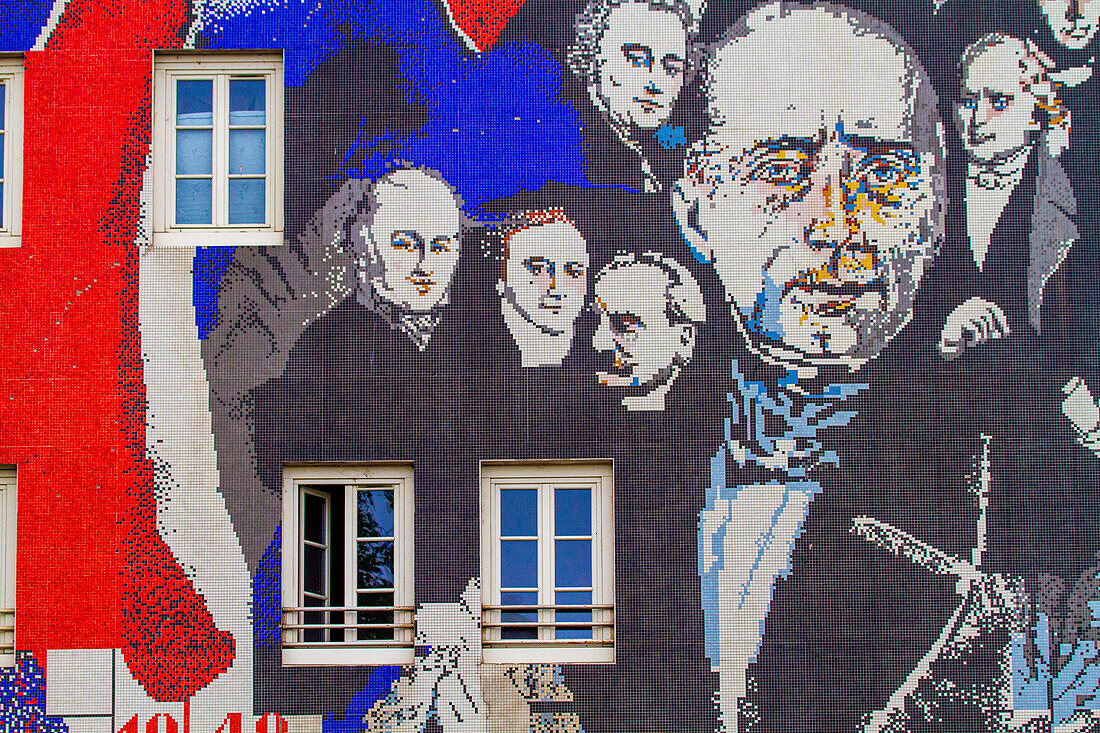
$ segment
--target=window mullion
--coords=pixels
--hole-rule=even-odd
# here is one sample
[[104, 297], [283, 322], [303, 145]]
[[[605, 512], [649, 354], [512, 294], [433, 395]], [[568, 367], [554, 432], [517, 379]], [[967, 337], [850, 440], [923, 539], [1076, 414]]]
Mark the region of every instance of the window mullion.
[[[503, 550], [501, 512], [502, 501], [500, 483], [494, 479], [490, 481], [489, 498], [491, 550], [488, 557], [490, 585], [490, 591], [488, 595], [488, 604], [499, 606], [502, 602], [502, 584]], [[503, 636], [501, 627], [492, 624], [489, 628], [489, 640], [498, 642]], [[489, 615], [488, 621], [494, 624], [498, 624], [502, 621], [503, 613], [499, 610], [494, 610]]]
[[0, 468], [0, 535], [3, 541], [0, 545], [0, 666], [9, 667], [15, 664], [16, 632], [16, 568], [17, 493], [17, 477], [12, 469]]
[[[296, 499], [296, 511], [293, 535], [286, 536], [289, 540], [288, 544], [293, 543], [295, 556], [294, 576], [297, 587], [289, 599], [284, 598], [284, 605], [291, 605], [301, 607], [305, 607], [305, 546], [304, 542], [305, 506], [305, 491], [295, 483], [292, 494]], [[293, 643], [304, 641], [305, 635], [304, 629], [291, 629], [286, 632], [286, 638]], [[289, 613], [290, 624], [304, 624], [305, 615], [303, 611], [298, 610]], [[174, 103], [171, 111], [174, 115]], [[288, 561], [284, 556], [283, 561]]]
[[[409, 536], [406, 521], [406, 484], [402, 479], [392, 484], [394, 510], [393, 515], [393, 606], [411, 605], [412, 591], [408, 586], [409, 554], [406, 540]], [[394, 628], [394, 641], [400, 643], [412, 642], [407, 629]], [[396, 624], [408, 623], [411, 619], [406, 612], [394, 610], [392, 621]]]
[[[404, 564], [403, 551], [403, 505], [401, 501], [402, 495], [400, 482], [389, 485], [393, 498], [393, 517], [392, 540], [393, 544], [392, 585], [393, 589], [392, 598], [392, 605], [396, 607], [403, 605], [404, 598], [403, 587], [404, 577], [403, 568]], [[393, 636], [395, 642], [404, 642], [403, 630], [394, 627]], [[395, 610], [392, 616], [394, 625], [404, 623], [402, 612]]]
[[[492, 557], [493, 569], [493, 576], [495, 580], [495, 592], [494, 603], [499, 606], [502, 602], [503, 572], [503, 552], [501, 506], [502, 508], [502, 494], [499, 482], [494, 482], [494, 501], [493, 530], [497, 547]], [[494, 638], [498, 640], [503, 638], [503, 631], [499, 626], [494, 628]], [[503, 619], [503, 612], [498, 611], [494, 620], [500, 623]]]
[[[591, 601], [592, 605], [600, 605], [604, 603], [604, 591], [605, 579], [604, 566], [602, 514], [603, 491], [602, 482], [598, 479], [590, 485], [590, 523], [591, 531], [590, 559], [592, 570], [591, 582], [592, 586]], [[592, 629], [592, 636], [594, 640], [607, 641], [606, 627], [594, 625]], [[591, 618], [595, 623], [607, 621], [604, 611], [593, 609]]]
[[[615, 515], [615, 508], [603, 479], [596, 479], [592, 486], [592, 603], [604, 605], [615, 597], [615, 589], [609, 586], [614, 582], [614, 556], [610, 556], [605, 549], [613, 545], [612, 540], [615, 534], [615, 525], [607, 520]], [[608, 626], [593, 626], [593, 637], [605, 642], [612, 642], [612, 629]], [[601, 610], [592, 614], [593, 621], [609, 622], [613, 620], [613, 611]]]
[[228, 137], [229, 113], [229, 96], [228, 91], [229, 75], [224, 73], [215, 76], [214, 93], [214, 126], [213, 143], [214, 147], [212, 172], [214, 179], [213, 183], [212, 220], [215, 227], [226, 227], [228, 220]]
[[274, 200], [272, 180], [273, 180], [275, 139], [272, 122], [272, 110], [274, 99], [274, 75], [266, 72], [263, 77], [265, 82], [264, 86], [265, 92], [264, 141], [265, 164], [263, 180], [264, 184], [264, 226], [269, 226], [274, 219]]
[[[339, 548], [344, 554], [343, 607], [356, 607], [358, 603], [356, 563], [358, 555], [357, 511], [359, 486], [347, 485], [344, 489], [344, 548]], [[343, 623], [350, 625], [357, 623], [357, 612], [346, 610], [343, 614]], [[355, 642], [357, 638], [356, 628], [344, 628], [344, 642]]]
[[[3, 134], [2, 141], [3, 166], [0, 170], [0, 180], [7, 184], [10, 177], [7, 174], [8, 167], [15, 164], [11, 152], [9, 144], [12, 136], [8, 133], [12, 118], [11, 111], [11, 100], [14, 84], [9, 83], [9, 77], [0, 77], [0, 86], [4, 91], [4, 107], [3, 111], [4, 127], [0, 129]], [[8, 204], [11, 197], [10, 185], [4, 185], [0, 199], [0, 232], [7, 231], [11, 228], [10, 208]]]
[[[306, 553], [304, 519], [306, 515], [306, 492], [298, 488], [298, 515], [300, 519], [295, 538], [299, 560], [297, 571], [298, 591], [294, 600], [295, 605], [305, 607], [306, 569], [305, 557]], [[304, 619], [304, 612], [298, 611], [294, 615]]]
[[[539, 524], [538, 528], [539, 582], [539, 606], [552, 605], [554, 601], [554, 565], [553, 486], [547, 483], [541, 483], [538, 488], [538, 502]], [[554, 638], [553, 627], [541, 625], [538, 630], [538, 637], [542, 642]], [[554, 618], [554, 610], [540, 609], [537, 619], [543, 623], [553, 622]]]
[[176, 164], [176, 155], [177, 137], [176, 124], [178, 103], [177, 94], [177, 75], [164, 71], [164, 112], [165, 116], [162, 122], [162, 129], [164, 138], [162, 142], [165, 153], [165, 159], [163, 163], [165, 174], [162, 178], [164, 182], [164, 199], [163, 203], [166, 214], [165, 228], [175, 227], [177, 221], [176, 204], [177, 169]]
[[8, 567], [14, 567], [13, 558], [8, 557], [7, 548], [8, 531], [11, 523], [8, 514], [8, 504], [7, 495], [8, 487], [5, 482], [0, 482], [0, 527], [3, 531], [4, 543], [0, 548], [0, 608], [9, 608], [14, 606], [14, 599], [8, 597], [9, 575]]
[[[393, 485], [394, 527], [394, 582], [393, 605], [398, 606], [413, 606], [415, 597], [414, 570], [413, 514], [415, 497], [409, 481], [403, 477], [396, 480]], [[412, 645], [414, 641], [414, 628], [395, 628], [393, 639], [398, 643]], [[415, 620], [415, 612], [395, 611], [393, 617], [395, 624], [413, 624]], [[268, 100], [272, 99], [269, 93]]]

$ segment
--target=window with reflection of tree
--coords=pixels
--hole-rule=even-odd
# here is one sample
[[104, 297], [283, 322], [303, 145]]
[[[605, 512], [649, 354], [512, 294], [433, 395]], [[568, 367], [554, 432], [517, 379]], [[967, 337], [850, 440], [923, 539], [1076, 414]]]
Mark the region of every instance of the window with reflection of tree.
[[[298, 567], [284, 568], [284, 624], [289, 633], [284, 637], [284, 650], [338, 646], [370, 650], [387, 647], [411, 647], [412, 641], [412, 492], [411, 469], [405, 466], [382, 466], [287, 469], [284, 491], [284, 521], [296, 540], [293, 550], [288, 547], [284, 562]], [[288, 504], [297, 507], [296, 516], [285, 516]]]
[[[357, 606], [394, 606], [394, 493], [392, 488], [374, 487], [370, 488], [357, 488], [356, 584]], [[393, 624], [394, 612], [375, 612], [358, 612], [359, 624]], [[359, 639], [394, 639], [394, 629], [358, 629]]]

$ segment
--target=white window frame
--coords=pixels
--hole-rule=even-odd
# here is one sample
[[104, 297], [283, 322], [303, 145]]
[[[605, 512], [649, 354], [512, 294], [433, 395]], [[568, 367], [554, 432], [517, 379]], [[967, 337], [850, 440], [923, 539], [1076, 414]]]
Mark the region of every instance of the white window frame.
[[3, 179], [3, 195], [0, 204], [2, 211], [2, 224], [0, 228], [0, 247], [16, 247], [21, 245], [23, 155], [24, 60], [22, 55], [0, 55], [0, 81], [6, 88], [4, 118], [3, 154], [4, 168], [0, 173]]
[[[285, 466], [283, 475], [282, 574], [283, 634], [282, 660], [284, 665], [358, 665], [409, 664], [414, 661], [414, 594], [413, 513], [414, 499], [413, 470], [411, 464], [379, 463], [351, 465], [317, 465]], [[394, 606], [401, 609], [394, 612], [394, 622], [399, 625], [392, 640], [356, 640], [354, 628], [345, 629], [346, 641], [307, 642], [299, 639], [299, 629], [293, 627], [302, 623], [298, 609], [304, 606], [301, 553], [299, 548], [303, 542], [300, 518], [303, 511], [303, 495], [311, 491], [306, 486], [331, 485], [344, 487], [344, 548], [328, 546], [328, 552], [344, 551], [344, 597], [337, 605], [329, 602], [328, 607], [346, 608], [355, 607], [356, 537], [355, 491], [350, 489], [382, 486], [394, 489]], [[356, 611], [344, 611], [344, 624], [356, 624]], [[330, 593], [331, 581], [326, 577], [326, 593]]]
[[17, 524], [17, 478], [15, 466], [5, 465], [0, 467], [0, 524], [3, 528], [3, 540], [0, 544], [0, 667], [9, 667], [15, 665], [16, 602]]
[[[614, 597], [615, 593], [613, 466], [611, 461], [586, 461], [544, 462], [483, 462], [481, 466], [481, 573], [483, 589], [482, 631], [483, 637], [483, 662], [488, 663], [613, 663], [615, 659]], [[500, 492], [502, 488], [537, 488], [539, 492], [538, 511], [539, 518], [538, 549], [539, 605], [548, 607], [538, 611], [539, 623], [552, 623], [550, 598], [555, 585], [553, 488], [563, 486], [584, 486], [592, 489], [592, 602], [593, 638], [589, 640], [558, 640], [551, 637], [554, 626], [540, 625], [539, 640], [502, 640], [501, 632], [501, 560], [497, 550], [501, 534], [500, 511]]]
[[[211, 246], [278, 245], [283, 243], [283, 222], [284, 90], [282, 53], [277, 50], [245, 53], [157, 52], [154, 57], [154, 82], [152, 156], [153, 174], [153, 244], [163, 246]], [[266, 136], [265, 209], [267, 222], [255, 225], [228, 224], [228, 79], [235, 76], [263, 77], [266, 83], [267, 99], [265, 122]], [[214, 79], [213, 176], [212, 224], [175, 225], [175, 80], [188, 79]]]

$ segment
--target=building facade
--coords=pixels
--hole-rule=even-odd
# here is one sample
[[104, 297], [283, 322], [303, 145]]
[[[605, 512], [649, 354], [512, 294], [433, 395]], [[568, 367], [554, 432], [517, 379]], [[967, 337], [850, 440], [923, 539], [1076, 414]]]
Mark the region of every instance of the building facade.
[[1097, 50], [1100, 3], [1052, 0], [745, 3], [732, 0], [278, 0], [6, 0], [0, 7], [0, 315], [6, 334], [0, 365], [0, 727], [12, 732], [587, 731], [1099, 730], [1100, 385]]

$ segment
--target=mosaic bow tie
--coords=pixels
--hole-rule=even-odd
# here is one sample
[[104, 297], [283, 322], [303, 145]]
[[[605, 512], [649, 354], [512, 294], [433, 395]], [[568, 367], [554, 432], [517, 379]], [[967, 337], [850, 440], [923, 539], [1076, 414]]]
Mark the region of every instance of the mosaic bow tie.
[[[846, 400], [868, 386], [860, 383], [833, 383], [813, 393], [800, 392], [793, 372], [776, 384], [750, 381], [739, 371], [735, 361], [733, 368], [738, 390], [728, 396], [733, 408], [731, 417], [726, 420], [726, 444], [730, 454], [743, 468], [756, 466], [771, 475], [770, 479], [806, 479], [814, 468], [823, 465], [840, 465], [836, 451], [826, 447], [823, 434], [829, 428], [846, 425], [856, 415], [856, 411], [840, 409]], [[734, 425], [744, 426], [742, 430], [735, 430]]]
[[976, 183], [979, 187], [990, 190], [996, 190], [1005, 187], [1005, 180], [1012, 174], [1005, 174], [991, 168], [982, 168], [967, 177]]

